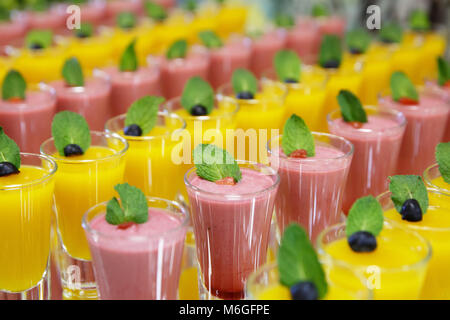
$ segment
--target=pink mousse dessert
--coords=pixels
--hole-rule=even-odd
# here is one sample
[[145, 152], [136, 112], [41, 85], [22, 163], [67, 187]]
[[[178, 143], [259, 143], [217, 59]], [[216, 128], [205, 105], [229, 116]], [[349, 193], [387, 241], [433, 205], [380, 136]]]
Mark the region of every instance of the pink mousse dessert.
[[443, 140], [449, 112], [449, 108], [446, 102], [441, 98], [425, 90], [419, 90], [419, 102], [414, 105], [406, 105], [395, 101], [389, 96], [381, 97], [378, 104], [382, 107], [394, 109], [401, 112], [405, 115], [407, 122], [406, 128], [400, 151], [399, 159], [397, 167], [397, 174], [410, 174], [421, 175], [428, 166], [432, 165], [435, 161], [435, 148], [437, 144]]
[[176, 4], [176, 0], [154, 0], [154, 2], [162, 6], [167, 9], [169, 9], [175, 6]]
[[285, 47], [286, 41], [286, 31], [283, 29], [279, 29], [274, 31], [270, 31], [260, 36], [256, 36], [252, 38], [252, 50], [250, 66], [251, 71], [254, 73], [256, 77], [261, 77], [264, 71], [268, 69], [272, 66], [274, 58], [277, 52], [281, 50]]
[[281, 179], [279, 190], [276, 199], [276, 213], [277, 221], [281, 235], [290, 223], [297, 223], [303, 226], [312, 240], [316, 238], [318, 234], [328, 226], [338, 223], [341, 217], [341, 206], [350, 165], [352, 161], [353, 147], [350, 142], [340, 137], [323, 133], [316, 133], [312, 132], [315, 142], [315, 155], [307, 158], [295, 158], [286, 156], [282, 150], [280, 136], [269, 142], [269, 154], [272, 168], [277, 169]]
[[[93, 266], [100, 299], [105, 300], [173, 300], [177, 299], [178, 284], [180, 275], [182, 258], [188, 221], [188, 217], [185, 211], [180, 208], [179, 213], [172, 212], [174, 209], [149, 208], [148, 215], [148, 221], [142, 224], [133, 224], [123, 227], [109, 224], [105, 219], [106, 203], [99, 205], [102, 209], [94, 207], [84, 216], [83, 223], [92, 257]], [[166, 201], [176, 207], [180, 207], [175, 203]], [[161, 198], [153, 201], [162, 202]]]
[[29, 29], [49, 29], [55, 31], [65, 27], [66, 19], [66, 5], [62, 4], [56, 4], [51, 6], [48, 10], [42, 11], [31, 11], [27, 12], [28, 16], [29, 24]]
[[316, 18], [316, 22], [318, 26], [319, 30], [319, 33], [321, 37], [324, 35], [329, 34], [336, 35], [342, 38], [344, 36], [346, 28], [346, 21], [344, 17], [336, 15], [332, 16], [324, 17], [320, 17]]
[[320, 31], [317, 24], [313, 23], [311, 19], [299, 19], [294, 27], [288, 31], [287, 36], [286, 43], [286, 47], [297, 52], [302, 61], [307, 64], [312, 64], [316, 63], [317, 57], [319, 50], [321, 38]]
[[271, 168], [260, 165], [241, 162], [240, 167], [242, 175], [242, 179], [234, 185], [223, 185], [200, 178], [196, 173], [196, 168], [192, 169], [186, 174], [185, 178], [190, 204], [198, 257], [203, 284], [212, 295], [223, 298], [242, 298], [245, 284], [248, 276], [262, 265], [266, 260], [269, 236], [275, 198], [279, 182], [279, 176]]
[[142, 12], [143, 8], [143, 0], [111, 0], [107, 2], [106, 11], [106, 18], [110, 19], [115, 17], [122, 12], [131, 12], [137, 15], [138, 15]]
[[6, 20], [0, 20], [0, 45], [19, 45], [21, 42], [21, 40], [25, 35], [28, 28], [28, 24], [29, 22], [28, 17], [26, 14], [19, 12], [10, 12], [10, 18]]
[[351, 123], [346, 122], [342, 119], [340, 111], [337, 110], [328, 115], [328, 128], [331, 133], [349, 140], [354, 146], [354, 154], [344, 194], [343, 209], [346, 214], [355, 201], [362, 196], [371, 195], [376, 196], [388, 189], [388, 177], [395, 174], [398, 158], [406, 123], [405, 117], [398, 111], [385, 109], [385, 110], [374, 107], [365, 107], [368, 122], [362, 123], [355, 128]]
[[80, 5], [81, 11], [81, 21], [84, 22], [88, 22], [96, 25], [100, 25], [105, 17], [106, 17], [106, 1], [104, 0], [87, 0], [86, 2]]
[[[447, 84], [447, 83], [442, 86], [440, 86], [437, 82], [429, 81], [425, 84], [429, 89], [437, 95], [441, 97], [445, 102], [446, 100], [450, 108], [450, 83]], [[449, 142], [450, 140], [450, 112], [449, 114], [449, 118], [448, 118], [445, 132], [444, 137], [442, 141], [445, 142]]]

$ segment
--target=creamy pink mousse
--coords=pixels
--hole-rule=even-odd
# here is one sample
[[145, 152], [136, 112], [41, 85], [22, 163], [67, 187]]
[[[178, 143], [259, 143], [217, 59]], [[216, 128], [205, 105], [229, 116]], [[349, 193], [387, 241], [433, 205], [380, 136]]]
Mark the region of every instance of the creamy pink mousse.
[[[449, 85], [445, 86], [440, 86], [437, 82], [433, 81], [435, 82], [428, 82], [427, 85], [432, 91], [434, 93], [441, 97], [441, 99], [445, 100], [449, 106], [450, 109], [450, 87]], [[447, 120], [447, 123], [445, 132], [444, 137], [442, 141], [445, 142], [449, 142], [450, 140], [450, 113], [449, 111], [449, 116]]]
[[95, 275], [99, 291], [100, 298], [104, 300], [147, 300], [176, 299], [186, 230], [181, 225], [180, 220], [173, 216], [167, 211], [161, 209], [149, 208], [149, 220], [143, 224], [134, 224], [125, 229], [107, 223], [104, 215], [97, 216], [89, 224], [91, 229], [99, 235], [86, 232], [91, 252]]
[[281, 50], [285, 47], [286, 39], [286, 33], [282, 30], [277, 30], [266, 33], [260, 37], [253, 39], [252, 47], [251, 62], [251, 69], [254, 74], [258, 77], [262, 76], [263, 72], [271, 67], [273, 63], [274, 58], [277, 52]]

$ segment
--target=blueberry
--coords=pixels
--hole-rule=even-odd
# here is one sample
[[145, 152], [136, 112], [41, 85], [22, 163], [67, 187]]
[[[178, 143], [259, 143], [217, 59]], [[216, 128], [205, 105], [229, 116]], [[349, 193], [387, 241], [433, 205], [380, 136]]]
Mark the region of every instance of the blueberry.
[[191, 115], [196, 116], [202, 116], [207, 115], [207, 110], [204, 106], [200, 105], [196, 105], [192, 107], [191, 111]]
[[358, 54], [362, 54], [363, 53], [360, 49], [356, 48], [350, 48], [349, 51], [351, 54], [356, 54], [354, 55]]
[[0, 176], [5, 176], [19, 173], [19, 171], [16, 167], [16, 166], [11, 163], [7, 162], [0, 162]]
[[401, 210], [402, 219], [407, 221], [414, 222], [421, 221], [422, 219], [422, 211], [420, 206], [417, 200], [415, 199], [407, 199], [403, 204]]
[[128, 136], [142, 136], [142, 130], [139, 126], [135, 124], [131, 124], [131, 125], [125, 127], [124, 130], [124, 134]]
[[66, 157], [78, 155], [83, 155], [83, 153], [84, 153], [82, 149], [79, 145], [75, 144], [68, 144], [64, 149], [64, 154]]
[[383, 38], [385, 39], [381, 39], [381, 42], [387, 44], [391, 44], [395, 43], [395, 42], [389, 39]]
[[42, 45], [38, 43], [35, 42], [33, 43], [28, 47], [32, 50], [38, 50], [43, 49]]
[[375, 250], [377, 246], [377, 242], [375, 237], [372, 233], [365, 231], [359, 231], [354, 233], [348, 238], [348, 242], [351, 248], [354, 252], [371, 252]]
[[288, 78], [284, 80], [284, 83], [292, 83], [290, 84], [294, 83], [298, 83], [298, 81], [296, 79]]
[[316, 287], [314, 283], [307, 281], [302, 281], [290, 287], [290, 292], [293, 300], [317, 300], [318, 298], [318, 292]]
[[249, 100], [254, 99], [254, 97], [253, 93], [246, 91], [238, 93], [236, 97], [239, 99], [245, 100]]
[[330, 61], [326, 61], [322, 66], [324, 68], [334, 68], [334, 69], [339, 67], [340, 63], [338, 60], [328, 60]]

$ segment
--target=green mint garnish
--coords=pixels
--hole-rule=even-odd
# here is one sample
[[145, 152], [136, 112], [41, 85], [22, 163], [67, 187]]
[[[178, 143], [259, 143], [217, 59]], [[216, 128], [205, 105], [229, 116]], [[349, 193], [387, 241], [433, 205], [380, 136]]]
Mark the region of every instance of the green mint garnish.
[[182, 40], [175, 41], [169, 48], [166, 54], [167, 59], [185, 58], [187, 53], [188, 44], [186, 40], [182, 39]]
[[364, 123], [368, 122], [366, 113], [360, 101], [357, 96], [356, 96], [351, 92], [347, 90], [341, 90], [338, 95], [337, 98], [340, 108], [343, 120], [346, 122], [357, 122]]
[[126, 183], [117, 185], [113, 188], [118, 192], [122, 206], [122, 208], [117, 198], [115, 197], [108, 202], [105, 219], [109, 224], [118, 225], [125, 223], [132, 222], [139, 224], [144, 223], [148, 221], [148, 205], [147, 200], [143, 192], [139, 189]]
[[313, 282], [317, 289], [320, 300], [325, 297], [328, 287], [324, 271], [319, 261], [317, 254], [312, 245], [305, 230], [297, 224], [290, 224], [285, 230], [282, 237], [277, 259], [280, 281], [281, 284], [290, 288], [297, 283], [307, 281]]
[[289, 29], [295, 26], [295, 20], [293, 16], [292, 15], [284, 14], [280, 14], [276, 16], [275, 20], [275, 24], [279, 27]]
[[50, 8], [50, 1], [48, 0], [33, 0], [35, 1], [30, 1], [28, 2], [29, 8], [33, 11], [39, 12], [43, 12]]
[[329, 12], [327, 7], [323, 4], [317, 4], [313, 6], [312, 11], [312, 16], [315, 17], [324, 17], [329, 16]]
[[253, 39], [257, 39], [263, 36], [264, 34], [265, 33], [261, 30], [257, 29], [258, 30], [254, 30], [248, 31], [246, 35], [251, 38]]
[[426, 213], [428, 206], [428, 193], [425, 185], [421, 177], [416, 175], [399, 175], [395, 176], [389, 177], [390, 180], [389, 189], [391, 193], [391, 198], [397, 211], [401, 214], [402, 207], [406, 200], [411, 199], [415, 199], [419, 204], [423, 213]]
[[4, 128], [0, 127], [0, 162], [7, 162], [12, 164], [18, 169], [20, 168], [21, 164], [20, 150], [17, 144], [5, 134], [3, 129]]
[[294, 114], [286, 121], [283, 130], [282, 143], [282, 148], [284, 153], [289, 157], [295, 150], [305, 150], [309, 158], [315, 155], [315, 146], [314, 137], [302, 118]]
[[51, 46], [53, 41], [53, 35], [52, 31], [48, 30], [36, 30], [28, 32], [25, 41], [26, 47], [32, 49], [38, 48], [43, 49], [47, 48]]
[[446, 62], [443, 58], [444, 57], [438, 57], [437, 61], [438, 65], [438, 84], [441, 86], [443, 86], [447, 84], [450, 80], [450, 63]]
[[134, 13], [130, 12], [121, 12], [117, 17], [117, 24], [121, 29], [125, 29], [125, 30], [134, 28], [136, 24], [136, 17]]
[[293, 81], [300, 82], [301, 66], [301, 61], [296, 52], [291, 50], [280, 50], [276, 55], [274, 61], [275, 69], [279, 80], [283, 82], [289, 81]]
[[346, 43], [351, 53], [365, 53], [367, 50], [371, 42], [371, 37], [367, 31], [364, 29], [360, 28], [348, 32], [346, 36]]
[[120, 61], [119, 70], [123, 72], [133, 72], [137, 70], [138, 68], [138, 60], [135, 49], [136, 39], [135, 39], [131, 41], [131, 42], [124, 51], [121, 57]]
[[64, 148], [69, 145], [74, 144], [78, 146], [85, 152], [91, 146], [91, 136], [88, 124], [84, 118], [84, 117], [76, 113], [68, 111], [62, 111], [55, 115], [52, 122], [52, 134], [55, 146], [61, 156], [65, 156]]
[[11, 13], [9, 9], [1, 5], [0, 6], [0, 21], [9, 21], [11, 17]]
[[331, 66], [334, 68], [338, 68], [341, 62], [342, 58], [342, 54], [341, 41], [339, 37], [335, 35], [324, 35], [321, 44], [319, 56], [319, 63], [322, 67], [327, 68]]
[[419, 32], [428, 31], [430, 28], [430, 21], [426, 11], [420, 10], [414, 10], [411, 14], [409, 20], [410, 28], [415, 31], [421, 31]]
[[195, 12], [197, 9], [197, 1], [195, 0], [186, 0], [185, 5], [185, 9], [190, 12]]
[[156, 124], [158, 115], [158, 111], [159, 107], [165, 100], [164, 98], [155, 96], [146, 96], [134, 102], [128, 110], [125, 121], [125, 126], [129, 126], [134, 124], [139, 126], [142, 131], [142, 135], [145, 135], [151, 131]]
[[80, 27], [79, 29], [75, 29], [75, 35], [80, 38], [85, 38], [90, 37], [93, 35], [94, 29], [93, 25], [90, 23], [81, 23]]
[[211, 48], [219, 48], [223, 47], [223, 43], [221, 39], [217, 35], [214, 31], [203, 31], [199, 33], [199, 37], [202, 42], [206, 47]]
[[445, 142], [447, 143], [439, 143], [436, 147], [435, 155], [436, 159], [437, 162], [439, 166], [439, 170], [443, 179], [446, 183], [450, 183], [450, 142]]
[[227, 178], [233, 178], [236, 183], [242, 179], [242, 175], [239, 167], [235, 159], [226, 151], [212, 144], [199, 144], [193, 151], [193, 158], [196, 169], [196, 174], [201, 178], [209, 181], [214, 182]]
[[357, 199], [349, 211], [346, 223], [346, 227], [345, 231], [348, 238], [353, 234], [360, 231], [365, 231], [370, 233], [374, 236], [377, 236], [381, 231], [383, 227], [384, 218], [383, 214], [383, 210], [380, 203], [372, 196], [368, 196]]
[[215, 1], [219, 4], [225, 4], [223, 3], [227, 0], [217, 0]]
[[401, 26], [394, 23], [387, 23], [385, 24], [384, 24], [379, 32], [379, 36], [381, 40], [382, 41], [388, 43], [399, 43], [402, 41], [403, 35], [403, 31]]
[[62, 75], [65, 80], [66, 84], [67, 85], [73, 87], [80, 87], [84, 86], [84, 78], [82, 69], [80, 64], [77, 58], [73, 57], [66, 60], [62, 70]]
[[239, 68], [234, 71], [232, 77], [232, 84], [234, 93], [237, 94], [245, 92], [249, 92], [253, 94], [254, 95], [257, 93], [258, 89], [258, 82], [256, 78], [253, 74], [253, 73], [245, 69]]
[[25, 94], [27, 85], [25, 80], [19, 72], [15, 70], [10, 70], [6, 75], [3, 81], [2, 88], [2, 98], [6, 101], [12, 99], [16, 99], [25, 100]]
[[414, 85], [405, 73], [399, 71], [395, 71], [391, 76], [390, 81], [390, 86], [393, 100], [398, 101], [403, 98], [410, 99], [417, 102], [419, 100], [419, 96], [417, 91]]
[[197, 76], [189, 79], [184, 88], [181, 99], [181, 104], [190, 114], [193, 107], [200, 105], [206, 108], [207, 114], [210, 114], [214, 107], [214, 91], [210, 84], [202, 79], [202, 78]]
[[147, 1], [145, 4], [145, 8], [148, 16], [153, 19], [159, 22], [164, 21], [167, 17], [168, 16], [166, 11], [162, 5], [157, 4], [152, 1]]

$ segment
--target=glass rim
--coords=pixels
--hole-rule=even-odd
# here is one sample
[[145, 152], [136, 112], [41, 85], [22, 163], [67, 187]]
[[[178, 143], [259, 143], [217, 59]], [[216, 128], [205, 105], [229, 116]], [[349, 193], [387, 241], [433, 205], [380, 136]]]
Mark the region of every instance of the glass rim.
[[20, 156], [33, 157], [40, 158], [40, 159], [48, 162], [51, 166], [51, 170], [43, 176], [39, 178], [25, 183], [12, 185], [0, 186], [0, 191], [8, 191], [15, 190], [27, 187], [38, 185], [44, 183], [50, 179], [56, 172], [58, 167], [57, 163], [52, 158], [48, 156], [43, 154], [39, 154], [22, 152], [21, 151]]
[[105, 124], [105, 132], [112, 134], [117, 134], [123, 137], [129, 141], [147, 141], [159, 139], [163, 139], [168, 137], [175, 133], [181, 132], [186, 129], [186, 122], [183, 118], [176, 114], [172, 112], [168, 112], [168, 110], [158, 111], [158, 116], [163, 116], [166, 118], [170, 118], [175, 119], [180, 122], [181, 126], [180, 128], [177, 128], [167, 133], [158, 135], [142, 136], [130, 136], [122, 135], [114, 131], [110, 128], [111, 124], [126, 118], [126, 114], [122, 114], [114, 117], [108, 120]]
[[[52, 100], [56, 105], [57, 99], [56, 94], [56, 90], [51, 86], [45, 82], [40, 82], [34, 85], [29, 85], [27, 91], [36, 92], [48, 93], [51, 101]], [[31, 104], [25, 100], [21, 101], [15, 102], [10, 103], [13, 104], [15, 108], [22, 108], [20, 109], [26, 108], [30, 108], [30, 105], [34, 105], [32, 104]], [[0, 108], [3, 108], [2, 104], [0, 104]], [[5, 102], [8, 103], [8, 101]]]
[[121, 136], [115, 133], [95, 131], [90, 131], [91, 136], [93, 135], [98, 136], [102, 136], [106, 138], [111, 138], [116, 139], [123, 143], [124, 147], [119, 151], [115, 150], [114, 154], [103, 157], [94, 159], [72, 160], [66, 157], [62, 158], [56, 157], [49, 155], [45, 152], [45, 148], [49, 145], [54, 145], [54, 138], [52, 137], [46, 140], [41, 144], [40, 149], [41, 154], [45, 155], [53, 160], [58, 163], [58, 162], [68, 164], [79, 164], [99, 162], [105, 161], [119, 157], [123, 156], [129, 148], [129, 145], [127, 140]]
[[299, 90], [305, 88], [318, 88], [325, 89], [329, 80], [329, 74], [324, 71], [323, 69], [318, 67], [314, 65], [302, 65], [302, 72], [306, 69], [306, 70], [310, 71], [314, 70], [322, 74], [325, 80], [321, 81], [315, 81], [312, 83], [305, 83], [301, 81], [301, 77], [302, 73], [300, 74], [300, 82], [296, 83], [284, 83], [278, 79], [276, 71], [273, 67], [266, 69], [262, 72], [261, 78], [261, 82], [277, 83], [287, 87], [287, 89]]
[[[291, 158], [284, 154], [279, 155], [279, 158], [294, 162], [305, 163], [322, 161], [337, 160], [344, 159], [349, 157], [353, 155], [354, 151], [354, 146], [352, 142], [347, 139], [343, 137], [328, 133], [318, 132], [313, 131], [312, 133], [313, 137], [326, 137], [334, 139], [342, 142], [346, 145], [350, 147], [350, 150], [342, 155], [336, 157], [330, 158], [313, 159], [305, 158]], [[283, 138], [281, 134], [268, 141], [266, 147], [269, 155], [273, 155], [273, 151], [270, 147], [270, 143], [274, 140]]]
[[203, 194], [215, 196], [224, 196], [225, 199], [230, 200], [235, 200], [251, 196], [262, 194], [273, 190], [277, 188], [279, 184], [281, 179], [279, 173], [269, 166], [259, 163], [251, 161], [241, 160], [235, 160], [239, 164], [244, 164], [256, 166], [260, 166], [272, 172], [271, 174], [263, 174], [269, 176], [276, 176], [275, 180], [270, 186], [260, 190], [248, 193], [236, 194], [212, 192], [207, 190], [205, 190], [191, 184], [189, 177], [197, 170], [195, 166], [191, 168], [185, 173], [184, 178], [184, 182], [187, 188], [191, 189], [196, 192], [200, 192]]
[[[108, 201], [103, 202], [97, 204], [89, 209], [83, 214], [82, 221], [82, 228], [87, 232], [92, 235], [104, 238], [105, 239], [121, 239], [130, 241], [137, 242], [147, 241], [151, 239], [158, 238], [171, 234], [188, 227], [190, 219], [189, 213], [184, 206], [180, 203], [176, 201], [157, 197], [147, 196], [146, 197], [147, 202], [163, 202], [167, 204], [175, 207], [180, 210], [184, 217], [180, 221], [180, 225], [165, 231], [150, 235], [116, 235], [106, 234], [102, 232], [96, 230], [92, 228], [89, 221], [87, 221], [88, 215], [102, 207], [107, 208]], [[153, 208], [171, 212], [172, 211], [162, 208], [153, 207], [149, 206], [149, 209]], [[120, 201], [120, 197], [116, 199]]]
[[[221, 97], [231, 99], [235, 101], [240, 105], [240, 100], [245, 101], [245, 105], [259, 105], [263, 101], [279, 102], [280, 104], [279, 108], [284, 108], [284, 102], [287, 96], [288, 92], [287, 87], [281, 83], [274, 82], [275, 85], [282, 90], [281, 96], [275, 95], [270, 95], [270, 97], [265, 97], [261, 99], [255, 99], [257, 98], [249, 99], [244, 99], [246, 100], [239, 99], [234, 96], [235, 95], [231, 96], [224, 92], [231, 89], [230, 93], [231, 92], [235, 93], [234, 92], [231, 82], [221, 85], [217, 90], [217, 95]], [[259, 89], [261, 89], [263, 83], [261, 79], [258, 81]]]
[[445, 193], [444, 192], [450, 195], [450, 190], [446, 189], [447, 188], [440, 187], [436, 185], [433, 183], [431, 178], [429, 175], [431, 170], [438, 168], [439, 170], [439, 164], [437, 163], [434, 164], [426, 168], [423, 174], [423, 178], [425, 183], [429, 185], [432, 189], [436, 189], [437, 191], [441, 191], [441, 193]]
[[[415, 231], [409, 230], [408, 228], [404, 227], [396, 222], [389, 219], [384, 219], [383, 225], [387, 224], [400, 229], [407, 233], [415, 236], [419, 240], [423, 243], [427, 250], [427, 252], [425, 256], [419, 260], [413, 263], [397, 267], [383, 267], [377, 266], [382, 272], [391, 273], [402, 272], [415, 269], [418, 269], [424, 266], [428, 263], [432, 256], [432, 247], [429, 241], [424, 237]], [[364, 269], [368, 265], [362, 265], [352, 264], [340, 259], [334, 257], [324, 250], [322, 240], [326, 234], [330, 232], [341, 228], [345, 228], [347, 222], [341, 222], [341, 223], [330, 226], [321, 231], [317, 238], [316, 243], [317, 252], [333, 262], [347, 267], [352, 268], [359, 270]]]
[[[411, 105], [404, 105], [392, 99], [391, 90], [390, 88], [386, 88], [382, 90], [378, 93], [378, 102], [382, 102], [387, 100], [385, 99], [387, 98], [392, 101], [395, 105], [398, 105], [402, 107], [402, 109], [411, 110], [415, 111], [419, 109], [423, 110], [423, 106], [422, 108], [420, 104], [420, 99], [421, 95], [429, 96], [434, 97], [441, 100], [442, 98], [437, 95], [430, 87], [424, 84], [422, 85], [417, 85], [415, 86], [419, 95], [419, 103], [418, 103]], [[437, 106], [447, 106], [446, 100], [442, 100], [442, 103]], [[431, 110], [437, 109], [435, 105], [433, 108], [428, 108]]]
[[[111, 77], [104, 71], [97, 68], [95, 68], [92, 72], [92, 73], [91, 77], [87, 77], [86, 79], [87, 80], [97, 79], [101, 80], [105, 84], [110, 88], [111, 88]], [[85, 81], [85, 84], [82, 86], [74, 86], [64, 87], [62, 88], [66, 91], [64, 92], [69, 92], [77, 94], [85, 93], [86, 91], [86, 82], [88, 81]], [[50, 84], [47, 85], [54, 89], [57, 94], [57, 90]], [[63, 80], [58, 80], [61, 81], [65, 81]]]

